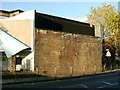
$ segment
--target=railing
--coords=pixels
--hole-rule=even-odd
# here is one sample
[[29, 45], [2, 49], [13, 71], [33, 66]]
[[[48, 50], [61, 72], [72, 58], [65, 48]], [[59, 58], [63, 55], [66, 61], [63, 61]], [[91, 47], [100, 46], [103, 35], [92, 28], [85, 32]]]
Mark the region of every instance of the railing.
[[104, 64], [102, 67], [103, 68], [102, 72], [109, 71], [117, 70], [120, 69], [120, 61], [117, 61], [117, 63], [109, 65]]

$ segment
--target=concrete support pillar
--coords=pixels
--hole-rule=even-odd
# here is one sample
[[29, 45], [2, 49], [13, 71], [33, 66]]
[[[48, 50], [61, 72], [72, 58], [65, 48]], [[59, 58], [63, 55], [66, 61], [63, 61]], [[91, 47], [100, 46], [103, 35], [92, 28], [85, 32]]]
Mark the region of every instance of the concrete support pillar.
[[15, 74], [16, 66], [16, 61], [15, 56], [13, 56], [8, 59], [9, 60], [9, 64], [10, 72], [11, 74]]

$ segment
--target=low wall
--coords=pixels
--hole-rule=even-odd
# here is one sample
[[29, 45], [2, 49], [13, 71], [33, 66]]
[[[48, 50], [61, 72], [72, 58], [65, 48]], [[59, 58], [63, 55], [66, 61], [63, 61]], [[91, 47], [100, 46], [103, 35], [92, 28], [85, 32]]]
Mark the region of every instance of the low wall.
[[56, 32], [48, 30], [36, 30], [35, 33], [35, 68], [38, 74], [47, 76], [56, 77], [76, 76], [78, 76], [92, 74], [103, 71], [102, 70], [102, 52], [101, 43], [99, 39], [100, 38], [98, 38], [91, 36], [76, 34], [67, 33], [61, 32]]

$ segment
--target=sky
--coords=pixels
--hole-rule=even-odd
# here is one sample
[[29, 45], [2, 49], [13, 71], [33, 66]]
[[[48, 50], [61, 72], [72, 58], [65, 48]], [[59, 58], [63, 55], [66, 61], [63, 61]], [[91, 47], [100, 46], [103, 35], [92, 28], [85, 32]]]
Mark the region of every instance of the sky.
[[[32, 2], [34, 1], [30, 2], [4, 2], [4, 1], [0, 3], [1, 7], [2, 10], [6, 10], [10, 11], [13, 10], [20, 9], [25, 11], [34, 9], [38, 12], [51, 15], [61, 17], [75, 20], [80, 21], [81, 21], [85, 22], [87, 18], [86, 19], [86, 15], [90, 13], [91, 6], [92, 7], [97, 7], [101, 6], [102, 3], [105, 3], [103, 2]], [[108, 4], [112, 4], [110, 5], [115, 6], [116, 9], [118, 9], [118, 2], [106, 2]]]

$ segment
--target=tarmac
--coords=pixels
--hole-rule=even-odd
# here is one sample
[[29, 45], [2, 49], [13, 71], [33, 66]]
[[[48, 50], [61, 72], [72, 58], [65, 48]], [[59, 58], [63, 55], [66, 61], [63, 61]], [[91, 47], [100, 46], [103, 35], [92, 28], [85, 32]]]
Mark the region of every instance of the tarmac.
[[28, 83], [34, 82], [38, 82], [49, 81], [56, 80], [56, 78], [51, 77], [47, 77], [42, 76], [38, 77], [30, 77], [24, 78], [20, 78], [6, 79], [2, 79], [2, 85], [15, 84]]
[[15, 84], [29, 83], [34, 82], [40, 82], [51, 81], [65, 79], [78, 78], [82, 77], [89, 76], [97, 75], [110, 73], [118, 71], [120, 71], [120, 69], [116, 69], [118, 70], [107, 71], [94, 74], [90, 75], [79, 76], [73, 77], [53, 77], [39, 76], [27, 77], [17, 78], [19, 77], [15, 78], [17, 77], [6, 79], [4, 79], [0, 78], [2, 81], [2, 85]]

